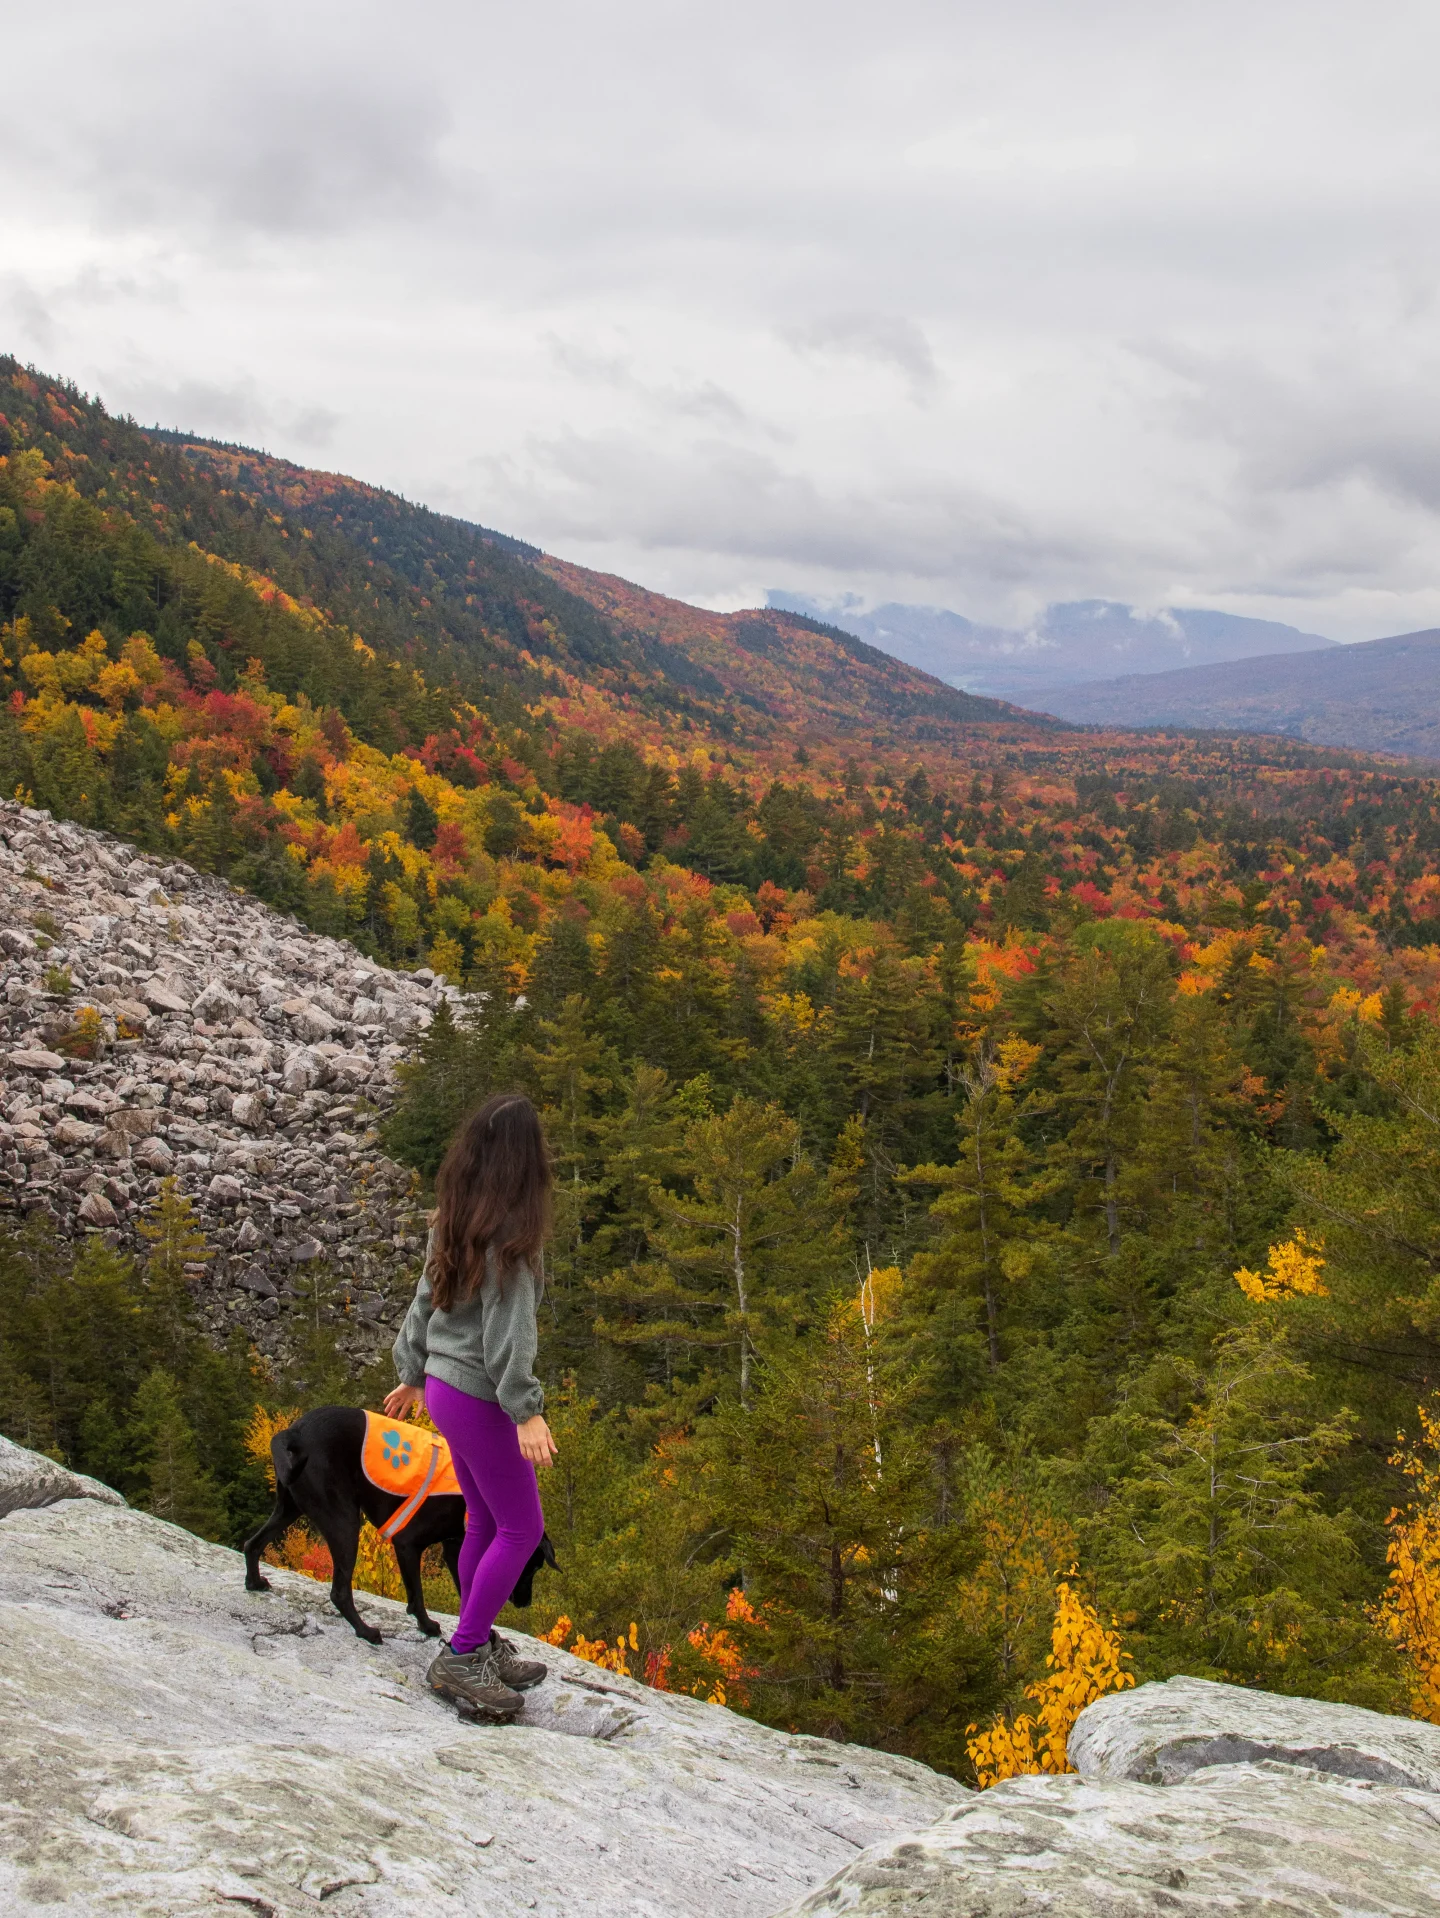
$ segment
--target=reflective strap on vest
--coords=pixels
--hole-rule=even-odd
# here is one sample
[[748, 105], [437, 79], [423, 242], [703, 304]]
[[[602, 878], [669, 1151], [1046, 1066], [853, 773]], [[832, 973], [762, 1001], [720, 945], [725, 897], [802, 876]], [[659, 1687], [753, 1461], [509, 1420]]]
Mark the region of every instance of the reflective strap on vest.
[[408, 1524], [424, 1502], [438, 1470], [440, 1461], [440, 1446], [432, 1441], [430, 1461], [424, 1480], [418, 1489], [379, 1530], [380, 1535], [389, 1541]]

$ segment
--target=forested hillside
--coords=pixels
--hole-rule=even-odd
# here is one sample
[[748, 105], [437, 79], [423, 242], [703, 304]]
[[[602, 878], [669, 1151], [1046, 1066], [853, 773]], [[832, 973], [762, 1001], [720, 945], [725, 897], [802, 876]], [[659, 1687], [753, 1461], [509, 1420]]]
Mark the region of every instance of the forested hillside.
[[[773, 1722], [870, 1739], [965, 1772], [968, 1723], [1016, 1702], [1043, 1669], [1058, 1581], [1070, 1576], [1109, 1613], [1140, 1673], [1190, 1672], [1393, 1707], [1437, 1709], [1423, 1627], [1432, 1545], [1386, 1521], [1409, 1497], [1394, 1434], [1416, 1436], [1440, 1351], [1436, 1105], [1440, 1098], [1440, 785], [1385, 764], [1282, 742], [1098, 735], [1033, 724], [780, 614], [717, 618], [572, 568], [352, 482], [140, 431], [15, 367], [0, 367], [0, 787], [221, 874], [394, 966], [430, 966], [470, 992], [429, 1029], [387, 1133], [390, 1150], [428, 1177], [462, 1112], [496, 1085], [526, 1085], [544, 1106], [561, 1173], [544, 1353], [562, 1454], [546, 1494], [564, 1569], [543, 1599], [590, 1639], [636, 1632], [629, 1658], [656, 1681], [717, 1691]], [[43, 1405], [56, 1354], [54, 1256], [25, 1239], [7, 1252], [0, 1408]], [[85, 1470], [124, 1455], [127, 1490], [146, 1496], [154, 1410], [116, 1408], [117, 1428], [50, 1435]], [[215, 1465], [208, 1524], [228, 1536], [257, 1496], [244, 1467]], [[254, 1380], [262, 1404], [337, 1389], [321, 1362]]]

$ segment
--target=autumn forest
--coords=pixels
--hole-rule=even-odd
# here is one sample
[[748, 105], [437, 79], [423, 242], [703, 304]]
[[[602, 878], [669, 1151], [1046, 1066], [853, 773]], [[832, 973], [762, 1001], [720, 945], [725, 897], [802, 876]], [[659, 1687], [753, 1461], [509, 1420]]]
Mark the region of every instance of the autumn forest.
[[[459, 1119], [492, 1090], [521, 1085], [543, 1106], [558, 1178], [541, 1362], [561, 1454], [544, 1494], [561, 1567], [536, 1600], [542, 1627], [653, 1682], [723, 1700], [775, 1724], [868, 1741], [983, 1780], [1044, 1720], [1052, 1644], [1101, 1641], [1118, 1681], [1183, 1672], [1440, 1718], [1440, 778], [1423, 768], [1269, 738], [1075, 729], [947, 688], [840, 632], [790, 613], [706, 614], [347, 479], [117, 419], [74, 389], [0, 360], [0, 791], [208, 870], [393, 968], [428, 967], [465, 990], [416, 1045], [383, 1138], [424, 1190]], [[386, 1355], [359, 1375], [299, 1322], [287, 1370], [207, 1347], [186, 1323], [182, 1221], [171, 1208], [148, 1271], [13, 1220], [0, 1251], [0, 1429], [146, 1499], [146, 1445], [179, 1420], [197, 1447], [193, 1528], [234, 1544], [267, 1501], [246, 1428], [289, 1407], [384, 1390]], [[123, 1311], [166, 1358], [177, 1399], [104, 1385], [104, 1352]], [[51, 1331], [83, 1295], [93, 1355], [57, 1385]]]

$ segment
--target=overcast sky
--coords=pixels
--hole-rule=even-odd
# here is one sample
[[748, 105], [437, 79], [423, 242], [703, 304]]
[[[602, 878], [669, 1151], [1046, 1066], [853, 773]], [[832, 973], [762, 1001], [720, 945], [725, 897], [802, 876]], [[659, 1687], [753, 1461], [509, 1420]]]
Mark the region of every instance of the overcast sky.
[[759, 602], [768, 587], [948, 605], [978, 618], [1023, 622], [1048, 600], [1091, 596], [1222, 607], [1353, 640], [1440, 623], [1440, 120], [1434, 101], [1440, 15], [1435, 5], [1071, 0], [814, 0], [416, 4], [52, 4], [7, 14], [0, 192], [0, 346], [99, 395], [113, 408], [353, 473], [661, 589], [726, 607]]

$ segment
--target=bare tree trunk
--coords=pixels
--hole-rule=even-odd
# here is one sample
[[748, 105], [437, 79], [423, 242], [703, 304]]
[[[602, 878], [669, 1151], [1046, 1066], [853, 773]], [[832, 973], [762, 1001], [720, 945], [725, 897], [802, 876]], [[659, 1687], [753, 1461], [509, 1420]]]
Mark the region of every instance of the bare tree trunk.
[[981, 1125], [977, 1118], [974, 1135], [980, 1234], [982, 1249], [983, 1294], [986, 1314], [988, 1360], [991, 1372], [998, 1372], [1000, 1365], [998, 1334], [998, 1312], [993, 1279], [989, 1229], [988, 1198], [981, 1138]]
[[748, 1321], [748, 1305], [744, 1256], [742, 1224], [743, 1213], [741, 1197], [737, 1194], [731, 1231], [732, 1241], [732, 1259], [740, 1324], [740, 1395], [742, 1407], [748, 1411], [751, 1367], [751, 1354]]

